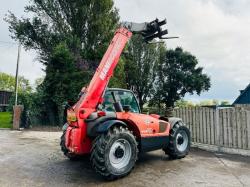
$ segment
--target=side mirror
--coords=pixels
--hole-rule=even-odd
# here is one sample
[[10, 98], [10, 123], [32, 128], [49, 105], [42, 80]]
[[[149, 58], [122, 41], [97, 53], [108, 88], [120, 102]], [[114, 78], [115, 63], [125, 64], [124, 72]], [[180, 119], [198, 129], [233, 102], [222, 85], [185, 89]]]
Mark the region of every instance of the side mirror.
[[129, 105], [125, 105], [124, 104], [123, 109], [125, 112], [129, 112], [131, 110], [131, 106]]

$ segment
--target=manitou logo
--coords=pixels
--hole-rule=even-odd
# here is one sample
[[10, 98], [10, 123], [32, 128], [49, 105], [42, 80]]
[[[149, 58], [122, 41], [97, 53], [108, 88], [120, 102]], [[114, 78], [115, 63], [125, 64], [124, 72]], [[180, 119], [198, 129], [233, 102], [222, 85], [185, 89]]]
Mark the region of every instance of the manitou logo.
[[102, 70], [101, 71], [100, 76], [99, 76], [101, 80], [104, 80], [107, 75], [108, 72], [112, 64], [115, 59], [116, 55], [118, 55], [119, 50], [121, 46], [120, 47], [121, 42], [121, 38], [118, 38], [116, 42], [116, 44], [112, 50], [107, 61], [104, 66]]

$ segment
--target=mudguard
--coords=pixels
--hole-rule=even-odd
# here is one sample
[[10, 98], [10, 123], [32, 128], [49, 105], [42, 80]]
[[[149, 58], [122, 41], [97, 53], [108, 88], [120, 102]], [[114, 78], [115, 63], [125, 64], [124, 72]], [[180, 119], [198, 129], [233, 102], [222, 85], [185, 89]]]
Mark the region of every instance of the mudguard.
[[170, 124], [170, 129], [172, 129], [174, 125], [178, 122], [182, 122], [183, 123], [181, 118], [171, 117], [169, 118], [168, 119], [168, 120]]
[[106, 122], [106, 121], [117, 120], [116, 115], [116, 113], [112, 112], [106, 112], [106, 115], [101, 117], [98, 117], [97, 112], [95, 112], [91, 114], [85, 121], [87, 125], [87, 135], [90, 137], [96, 137], [98, 134], [97, 130], [100, 124], [102, 124]]
[[104, 122], [99, 124], [96, 130], [97, 133], [104, 133], [108, 131], [111, 127], [118, 124], [122, 126], [127, 127], [127, 124], [122, 121], [118, 120], [109, 120]]

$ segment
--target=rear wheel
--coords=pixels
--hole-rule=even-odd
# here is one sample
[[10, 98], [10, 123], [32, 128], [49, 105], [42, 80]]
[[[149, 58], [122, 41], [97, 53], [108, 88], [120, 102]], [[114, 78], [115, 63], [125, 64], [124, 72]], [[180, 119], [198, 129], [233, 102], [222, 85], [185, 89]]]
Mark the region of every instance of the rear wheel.
[[72, 153], [70, 153], [65, 144], [66, 141], [65, 140], [66, 131], [64, 130], [62, 135], [61, 138], [60, 144], [62, 152], [63, 152], [65, 156], [69, 158], [70, 160], [74, 161], [79, 159], [80, 158], [76, 155]]
[[174, 126], [170, 131], [170, 139], [168, 147], [163, 149], [164, 150], [166, 154], [168, 154], [171, 158], [176, 159], [185, 157], [188, 153], [190, 148], [190, 133], [189, 129], [180, 122], [174, 125]]
[[96, 172], [103, 176], [107, 179], [112, 180], [125, 176], [130, 173], [134, 166], [137, 159], [138, 150], [137, 147], [137, 143], [134, 136], [129, 130], [121, 126], [119, 127], [115, 127], [107, 132], [109, 133], [99, 135], [95, 140], [93, 144], [91, 155], [91, 159], [92, 165]]

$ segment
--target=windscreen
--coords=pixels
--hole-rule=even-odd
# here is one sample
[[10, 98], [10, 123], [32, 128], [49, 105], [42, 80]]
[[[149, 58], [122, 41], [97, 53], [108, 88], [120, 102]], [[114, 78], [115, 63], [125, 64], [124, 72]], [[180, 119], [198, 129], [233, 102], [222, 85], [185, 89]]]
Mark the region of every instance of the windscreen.
[[114, 94], [116, 98], [117, 101], [121, 101], [120, 102], [123, 107], [127, 105], [129, 105], [131, 109], [130, 112], [136, 113], [140, 113], [139, 107], [135, 97], [132, 93], [128, 91], [119, 90], [115, 91], [117, 90], [113, 91], [107, 91], [105, 92], [103, 106], [105, 111], [114, 111], [115, 113], [115, 107], [114, 109], [113, 103], [115, 102], [113, 97], [111, 93], [114, 92]]

